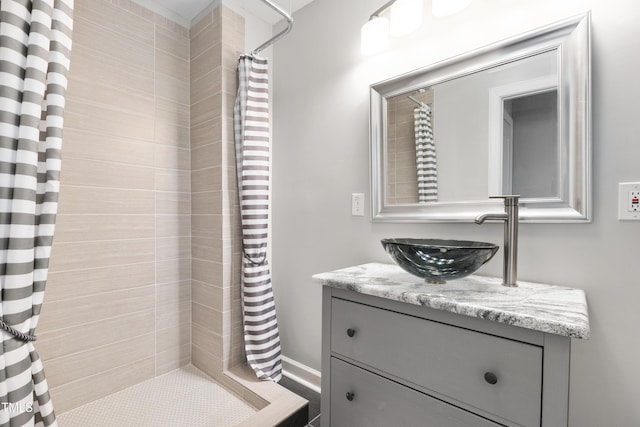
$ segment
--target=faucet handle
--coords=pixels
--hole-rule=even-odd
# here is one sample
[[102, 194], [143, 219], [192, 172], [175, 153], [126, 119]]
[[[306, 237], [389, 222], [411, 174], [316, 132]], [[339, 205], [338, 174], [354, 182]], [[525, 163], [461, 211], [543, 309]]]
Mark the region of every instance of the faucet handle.
[[497, 195], [493, 196], [489, 196], [490, 199], [504, 199], [504, 202], [505, 206], [517, 206], [518, 204], [519, 199], [520, 195]]

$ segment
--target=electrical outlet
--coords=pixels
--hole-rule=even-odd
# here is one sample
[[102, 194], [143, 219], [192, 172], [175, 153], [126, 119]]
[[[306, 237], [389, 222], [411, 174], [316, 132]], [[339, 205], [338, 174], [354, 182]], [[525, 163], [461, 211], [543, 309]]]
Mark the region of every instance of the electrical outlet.
[[364, 216], [364, 193], [352, 193], [352, 201], [351, 205], [352, 211], [352, 216]]
[[640, 211], [640, 191], [630, 191], [628, 197], [628, 211], [632, 212], [636, 212]]
[[640, 182], [636, 182], [634, 183], [619, 183], [619, 211], [618, 220], [640, 220]]

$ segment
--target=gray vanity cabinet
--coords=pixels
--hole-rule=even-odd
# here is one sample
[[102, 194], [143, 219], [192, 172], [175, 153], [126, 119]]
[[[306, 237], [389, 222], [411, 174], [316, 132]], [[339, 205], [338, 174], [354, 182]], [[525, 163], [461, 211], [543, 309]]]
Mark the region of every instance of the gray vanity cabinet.
[[567, 425], [570, 338], [511, 326], [494, 322], [325, 286], [323, 292], [322, 427], [392, 427], [407, 426], [460, 427], [493, 426], [558, 427]]
[[364, 427], [380, 426], [391, 427], [427, 426], [484, 427], [495, 427], [500, 425], [460, 409], [381, 376], [336, 358], [331, 358], [331, 406], [330, 425], [335, 426]]

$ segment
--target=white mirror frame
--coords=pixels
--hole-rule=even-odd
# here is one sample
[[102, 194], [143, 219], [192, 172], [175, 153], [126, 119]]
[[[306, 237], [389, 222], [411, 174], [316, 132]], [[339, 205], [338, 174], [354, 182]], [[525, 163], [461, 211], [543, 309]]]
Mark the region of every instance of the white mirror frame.
[[[389, 205], [385, 203], [386, 173], [385, 155], [387, 148], [387, 99], [402, 94], [471, 74], [544, 52], [557, 50], [559, 62], [558, 96], [560, 163], [560, 198], [520, 199], [520, 222], [590, 222], [591, 208], [591, 105], [590, 12], [583, 14], [485, 47], [372, 85], [370, 89], [370, 137], [372, 222], [470, 222], [481, 213], [503, 211], [502, 201], [491, 200]], [[499, 169], [490, 173], [490, 192], [497, 188], [495, 175], [503, 170], [494, 158], [490, 166]], [[496, 150], [496, 142], [489, 137], [490, 150]]]

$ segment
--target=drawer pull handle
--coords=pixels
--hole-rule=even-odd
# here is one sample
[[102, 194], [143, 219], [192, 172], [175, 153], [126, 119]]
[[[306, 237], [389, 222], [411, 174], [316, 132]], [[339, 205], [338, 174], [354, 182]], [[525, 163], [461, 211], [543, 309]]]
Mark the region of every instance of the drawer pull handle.
[[356, 332], [355, 329], [351, 328], [350, 328], [348, 329], [347, 330], [347, 334], [349, 337], [353, 337], [354, 336]]
[[494, 373], [490, 372], [486, 372], [484, 375], [484, 378], [486, 382], [493, 385], [497, 383], [498, 382], [498, 378], [497, 377]]
[[350, 392], [347, 392], [346, 395], [347, 400], [349, 401], [353, 401], [355, 396], [354, 393]]

